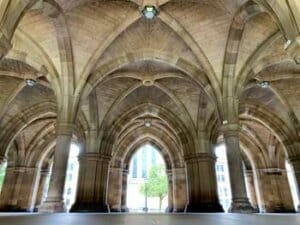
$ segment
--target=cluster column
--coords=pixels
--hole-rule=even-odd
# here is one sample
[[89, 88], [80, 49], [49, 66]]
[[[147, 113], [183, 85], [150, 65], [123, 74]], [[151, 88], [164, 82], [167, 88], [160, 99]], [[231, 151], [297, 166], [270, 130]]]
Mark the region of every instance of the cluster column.
[[49, 170], [48, 168], [46, 169], [42, 169], [40, 172], [40, 178], [39, 182], [38, 187], [36, 198], [35, 205], [35, 210], [36, 212], [41, 205], [42, 205], [43, 199], [44, 190], [47, 179], [49, 175]]
[[113, 167], [109, 169], [109, 184], [108, 201], [109, 207], [111, 212], [121, 212], [121, 205], [122, 185], [122, 168], [118, 167]]
[[167, 173], [168, 183], [168, 209], [167, 207], [166, 212], [173, 212], [173, 207], [174, 209], [173, 202], [174, 204], [173, 197], [173, 174], [171, 169], [169, 169], [165, 172]]
[[173, 212], [184, 212], [186, 208], [187, 204], [187, 197], [188, 199], [187, 192], [187, 179], [186, 168], [174, 168], [172, 169], [173, 173], [173, 177], [172, 175], [173, 181]]
[[197, 153], [185, 157], [187, 167], [188, 189], [189, 196], [188, 205], [186, 211], [189, 212], [223, 212], [223, 209], [219, 202], [217, 193], [217, 189], [215, 169], [215, 163], [216, 159], [214, 155], [207, 153]]
[[70, 211], [73, 212], [109, 212], [109, 208], [107, 202], [107, 189], [108, 181], [109, 165], [111, 157], [107, 155], [103, 155], [98, 153], [84, 153], [79, 159], [80, 166], [79, 171], [79, 179], [76, 200]]
[[74, 127], [73, 124], [65, 123], [59, 123], [57, 126], [57, 134], [55, 151], [54, 156], [54, 160], [52, 170], [47, 198], [43, 205], [39, 208], [38, 212], [66, 212], [66, 208], [63, 196], [64, 192], [65, 180], [67, 169], [70, 145]]
[[221, 129], [223, 133], [225, 141], [227, 151], [228, 169], [229, 167], [230, 180], [232, 196], [232, 201], [231, 206], [229, 210], [231, 212], [246, 213], [250, 213], [255, 212], [249, 201], [247, 194], [244, 176], [240, 149], [239, 134], [240, 129], [239, 124], [227, 124], [223, 125]]
[[287, 172], [283, 169], [275, 168], [269, 169], [258, 169], [256, 173], [258, 176], [258, 184], [260, 192], [261, 207], [262, 211], [269, 213], [294, 213], [295, 211], [291, 194], [288, 180], [287, 176]]
[[127, 190], [128, 178], [129, 170], [127, 169], [123, 169], [122, 174], [122, 186], [121, 203], [121, 211], [124, 212], [129, 212], [129, 210], [127, 206]]
[[298, 209], [297, 207], [297, 212], [300, 213], [300, 156], [296, 156], [298, 157], [294, 157], [290, 159], [290, 163], [292, 164], [294, 171], [296, 181], [297, 185], [297, 191], [299, 202]]
[[254, 175], [252, 170], [248, 170], [247, 172], [246, 170], [246, 184], [248, 191], [248, 195], [250, 199], [252, 206], [257, 213], [260, 210], [258, 209], [257, 196], [255, 186], [254, 179]]
[[38, 168], [31, 168], [23, 166], [14, 167], [8, 166], [6, 172], [6, 174], [3, 187], [0, 198], [0, 211], [25, 212], [29, 212], [33, 211], [34, 207], [34, 203], [36, 195], [37, 189], [38, 172]]

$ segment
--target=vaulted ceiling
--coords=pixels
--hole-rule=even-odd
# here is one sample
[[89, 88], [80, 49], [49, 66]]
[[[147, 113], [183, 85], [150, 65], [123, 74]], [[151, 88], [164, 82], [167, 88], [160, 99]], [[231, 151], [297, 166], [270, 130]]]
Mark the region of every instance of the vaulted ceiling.
[[[288, 147], [300, 142], [300, 60], [300, 2], [296, 0], [279, 1], [263, 0], [248, 1], [244, 0], [161, 0], [155, 1], [131, 0], [67, 0], [2, 0], [0, 4], [0, 50], [2, 57], [0, 64], [0, 155], [5, 155], [20, 138], [29, 152], [36, 138], [51, 143], [55, 143], [55, 136], [42, 131], [46, 129], [53, 133], [57, 117], [66, 105], [70, 105], [65, 115], [76, 118], [76, 138], [85, 141], [87, 131], [98, 130], [100, 137], [114, 128], [119, 120], [121, 128], [116, 131], [118, 138], [129, 136], [132, 129], [139, 129], [139, 120], [152, 119], [156, 132], [145, 129], [139, 132], [150, 135], [161, 130], [161, 137], [168, 136], [176, 143], [182, 137], [178, 133], [184, 133], [190, 145], [197, 148], [197, 138], [204, 130], [213, 140], [219, 136], [218, 127], [224, 121], [234, 120], [235, 109], [242, 125], [241, 140], [245, 148], [251, 148], [252, 155], [259, 154], [275, 145], [272, 136], [278, 141], [280, 151], [292, 154], [300, 154], [300, 149], [296, 147]], [[158, 16], [151, 20], [144, 18], [140, 11], [145, 2], [156, 5], [159, 10]], [[33, 79], [38, 82], [34, 87], [26, 86], [25, 79]], [[270, 85], [263, 89], [260, 83], [266, 80]], [[263, 165], [273, 166], [271, 159]], [[177, 125], [172, 124], [172, 120], [177, 120]]]

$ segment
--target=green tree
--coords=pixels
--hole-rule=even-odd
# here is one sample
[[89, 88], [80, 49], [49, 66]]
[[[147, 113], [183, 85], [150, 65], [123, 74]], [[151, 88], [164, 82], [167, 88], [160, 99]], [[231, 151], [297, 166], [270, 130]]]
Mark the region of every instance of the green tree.
[[147, 192], [147, 196], [150, 197], [158, 197], [159, 199], [159, 210], [161, 210], [162, 201], [165, 196], [167, 195], [168, 191], [168, 184], [167, 177], [165, 171], [165, 167], [162, 165], [156, 165], [152, 167], [151, 168], [147, 180], [146, 184], [142, 184], [140, 188], [140, 192], [144, 195], [146, 195], [146, 190]]
[[6, 164], [2, 164], [4, 165], [0, 166], [0, 193], [1, 191], [4, 180], [6, 168]]

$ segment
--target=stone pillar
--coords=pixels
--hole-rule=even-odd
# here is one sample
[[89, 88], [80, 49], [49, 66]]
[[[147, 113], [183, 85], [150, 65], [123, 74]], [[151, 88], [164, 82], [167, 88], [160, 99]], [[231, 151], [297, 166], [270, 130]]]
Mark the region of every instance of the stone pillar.
[[109, 178], [109, 182], [108, 201], [109, 207], [111, 212], [121, 212], [121, 203], [122, 187], [123, 169], [119, 167], [118, 168], [112, 167], [114, 168], [110, 168]]
[[295, 211], [291, 194], [288, 180], [286, 171], [281, 169], [258, 169], [256, 173], [258, 177], [258, 184], [260, 192], [261, 207], [265, 212], [270, 213], [294, 213]]
[[57, 125], [57, 132], [56, 145], [54, 155], [54, 160], [52, 170], [47, 198], [43, 205], [39, 208], [38, 212], [66, 212], [66, 207], [64, 202], [63, 193], [64, 195], [65, 178], [67, 170], [67, 166], [68, 162], [69, 152], [71, 141], [73, 130], [73, 124], [61, 123]]
[[37, 168], [27, 168], [23, 166], [17, 167], [8, 167], [6, 173], [3, 189], [1, 193], [0, 202], [0, 211], [23, 212], [29, 212], [33, 211], [33, 203], [35, 199], [36, 193], [36, 186], [38, 174]]
[[24, 173], [23, 176], [18, 199], [18, 206], [21, 210], [22, 211], [32, 212], [34, 210], [34, 206], [37, 192], [38, 188], [39, 174], [39, 169], [37, 168], [26, 168]]
[[166, 172], [168, 180], [168, 206], [166, 210], [166, 212], [173, 212], [173, 207], [174, 209], [173, 202], [174, 202], [173, 197], [173, 173], [172, 169], [168, 169]]
[[127, 206], [127, 192], [128, 176], [129, 172], [128, 169], [124, 169], [122, 173], [122, 184], [121, 201], [121, 211], [124, 212], [129, 212], [129, 210]]
[[48, 168], [46, 169], [42, 169], [40, 172], [40, 177], [38, 187], [36, 198], [35, 205], [35, 210], [33, 211], [37, 211], [40, 206], [42, 205], [43, 201], [43, 197], [46, 182], [49, 175], [49, 170]]
[[184, 168], [174, 168], [173, 170], [172, 168], [173, 174], [173, 212], [184, 212], [186, 208], [187, 202], [187, 188], [186, 169]]
[[246, 170], [246, 184], [248, 192], [248, 196], [250, 200], [250, 202], [252, 206], [256, 212], [259, 212], [257, 200], [257, 196], [255, 186], [254, 179], [254, 175], [252, 170], [248, 170], [247, 172]]
[[290, 162], [293, 167], [294, 172], [295, 176], [295, 178], [297, 185], [296, 183], [297, 188], [297, 192], [299, 201], [299, 203], [298, 207], [297, 212], [300, 213], [300, 156], [296, 157], [294, 157], [290, 159]]
[[0, 198], [0, 211], [20, 211], [17, 204], [23, 177], [23, 174], [25, 170], [25, 167], [14, 167], [8, 166], [6, 170], [6, 174]]
[[227, 156], [231, 187], [232, 197], [232, 201], [231, 206], [229, 210], [230, 212], [245, 213], [250, 213], [255, 212], [251, 205], [247, 196], [246, 188], [243, 170], [241, 155], [240, 149], [239, 134], [240, 129], [239, 124], [227, 124], [222, 126], [221, 130], [223, 131], [227, 152]]
[[79, 159], [80, 166], [79, 171], [79, 180], [77, 193], [75, 202], [70, 211], [71, 212], [109, 212], [109, 208], [107, 204], [107, 194], [108, 176], [110, 159], [111, 157], [106, 155], [102, 155], [97, 153], [84, 153]]
[[189, 212], [223, 212], [223, 209], [219, 202], [218, 198], [217, 189], [215, 169], [215, 163], [216, 159], [213, 155], [206, 153], [197, 153], [185, 157], [186, 161], [187, 168], [188, 190], [189, 195], [188, 205], [186, 211]]

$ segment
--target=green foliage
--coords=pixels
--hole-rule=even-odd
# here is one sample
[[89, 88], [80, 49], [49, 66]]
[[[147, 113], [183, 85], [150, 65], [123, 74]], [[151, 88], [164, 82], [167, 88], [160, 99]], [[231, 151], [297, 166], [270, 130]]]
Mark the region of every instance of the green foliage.
[[1, 167], [0, 165], [0, 191], [1, 191], [4, 180], [6, 170], [6, 166], [4, 163]]
[[161, 205], [163, 198], [167, 195], [168, 191], [168, 184], [167, 177], [165, 171], [165, 167], [162, 165], [156, 165], [151, 168], [147, 180], [146, 185], [142, 184], [140, 188], [140, 192], [144, 195], [146, 195], [146, 190], [147, 192], [147, 196], [150, 197], [159, 197], [160, 201], [159, 209], [160, 208], [161, 210]]

